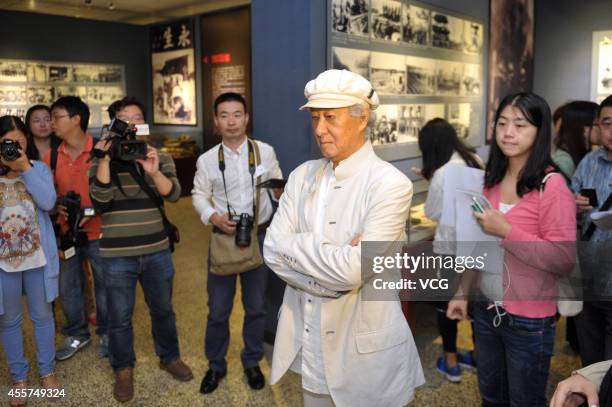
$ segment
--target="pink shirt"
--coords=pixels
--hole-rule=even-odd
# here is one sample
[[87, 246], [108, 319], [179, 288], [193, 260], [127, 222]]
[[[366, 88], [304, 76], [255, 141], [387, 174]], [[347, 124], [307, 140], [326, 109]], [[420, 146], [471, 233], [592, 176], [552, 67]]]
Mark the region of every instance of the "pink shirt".
[[[505, 216], [512, 227], [502, 244], [505, 250], [505, 263], [508, 272], [504, 274], [504, 307], [509, 313], [530, 318], [541, 318], [554, 315], [556, 311], [557, 279], [569, 274], [572, 270], [576, 257], [575, 245], [576, 235], [576, 207], [574, 198], [561, 174], [549, 177], [542, 195], [538, 188], [524, 195], [520, 200]], [[483, 191], [495, 209], [500, 207], [500, 184]]]

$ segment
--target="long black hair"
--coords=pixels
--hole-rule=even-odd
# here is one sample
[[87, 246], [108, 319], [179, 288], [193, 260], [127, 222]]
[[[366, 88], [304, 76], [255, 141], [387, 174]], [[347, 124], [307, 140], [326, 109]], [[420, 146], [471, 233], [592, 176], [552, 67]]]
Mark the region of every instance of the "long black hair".
[[[516, 191], [519, 197], [539, 187], [549, 168], [552, 167], [556, 172], [560, 172], [558, 166], [553, 163], [551, 156], [551, 113], [547, 102], [541, 97], [533, 93], [523, 92], [506, 96], [501, 102], [496, 112], [494, 124], [496, 129], [502, 111], [508, 106], [512, 106], [518, 108], [528, 122], [537, 128], [537, 134], [529, 156], [524, 167], [519, 173]], [[486, 166], [484, 183], [486, 188], [491, 188], [500, 183], [506, 174], [508, 167], [508, 157], [504, 155], [497, 143], [491, 143], [490, 155]]]
[[418, 144], [422, 153], [423, 167], [421, 173], [425, 179], [430, 180], [433, 176], [435, 171], [447, 163], [451, 158], [454, 152], [457, 152], [463, 159], [469, 167], [476, 168], [481, 168], [480, 164], [475, 157], [475, 151], [466, 146], [459, 138], [454, 127], [445, 120], [440, 118], [434, 118], [426, 123], [419, 132], [418, 137]]
[[[35, 152], [35, 156], [30, 159], [40, 160], [44, 159], [40, 155], [35, 145], [34, 141], [34, 137], [31, 131], [31, 117], [34, 112], [40, 110], [45, 110], [51, 117], [51, 109], [47, 106], [42, 104], [38, 104], [32, 106], [27, 110], [25, 118], [25, 125], [27, 130], [26, 135], [28, 139], [28, 147], [31, 143], [34, 147], [33, 149]], [[51, 148], [57, 148], [61, 144], [61, 140], [52, 132], [49, 137], [50, 137], [50, 144]]]
[[4, 137], [8, 133], [12, 131], [17, 130], [23, 133], [26, 138], [26, 154], [29, 160], [35, 160], [38, 154], [35, 147], [29, 140], [27, 136], [27, 129], [25, 125], [21, 119], [16, 116], [6, 115], [1, 117], [0, 118], [0, 138]]
[[585, 138], [584, 133], [585, 127], [592, 127], [594, 121], [597, 116], [599, 105], [593, 102], [587, 101], [574, 101], [565, 105], [561, 117], [561, 125], [559, 133], [559, 137], [555, 140], [555, 146], [569, 153], [575, 165], [575, 167], [590, 150], [589, 141]]

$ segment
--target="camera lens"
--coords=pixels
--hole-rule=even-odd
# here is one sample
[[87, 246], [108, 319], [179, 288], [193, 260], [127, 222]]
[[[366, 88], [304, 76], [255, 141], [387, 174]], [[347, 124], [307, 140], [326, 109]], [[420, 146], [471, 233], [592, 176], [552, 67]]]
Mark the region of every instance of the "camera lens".
[[248, 247], [251, 243], [251, 232], [253, 225], [253, 219], [250, 215], [246, 213], [242, 213], [238, 222], [236, 226], [236, 235], [235, 242], [237, 246], [242, 247]]

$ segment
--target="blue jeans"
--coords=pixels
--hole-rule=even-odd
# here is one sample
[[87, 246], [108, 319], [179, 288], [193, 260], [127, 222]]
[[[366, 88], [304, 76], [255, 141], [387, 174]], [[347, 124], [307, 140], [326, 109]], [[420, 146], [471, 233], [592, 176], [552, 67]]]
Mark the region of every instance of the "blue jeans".
[[139, 280], [150, 312], [152, 324], [152, 332], [156, 353], [162, 363], [172, 362], [180, 356], [175, 317], [172, 305], [172, 294], [174, 270], [170, 251], [166, 249], [155, 253], [146, 255], [103, 259], [105, 280], [107, 289], [109, 317], [109, 357], [112, 368], [116, 371], [128, 367], [134, 367], [136, 359], [134, 349], [132, 319], [136, 293], [136, 285]]
[[[205, 336], [205, 354], [209, 362], [209, 367], [216, 372], [225, 372], [227, 368], [227, 363], [225, 359], [229, 345], [230, 338], [229, 319], [233, 306], [236, 287], [237, 275], [223, 276], [213, 274], [210, 270], [210, 256], [209, 254], [207, 291], [209, 312]], [[263, 338], [266, 319], [265, 304], [265, 297], [268, 269], [265, 263], [257, 268], [240, 274], [241, 291], [242, 301], [245, 311], [243, 326], [243, 332], [244, 348], [241, 353], [241, 359], [244, 368], [256, 367], [263, 356]], [[265, 233], [258, 235], [260, 250], [262, 250]]]
[[24, 292], [27, 300], [29, 315], [32, 322], [37, 352], [37, 359], [40, 376], [54, 372], [55, 363], [55, 352], [54, 343], [55, 327], [51, 304], [46, 301], [44, 285], [44, 274], [43, 267], [22, 272], [10, 272], [0, 271], [0, 278], [2, 282], [2, 287], [4, 314], [0, 315], [0, 335], [12, 378], [16, 380], [26, 380], [28, 376], [28, 363], [24, 355], [22, 325], [23, 316], [21, 300]]
[[83, 260], [88, 259], [93, 274], [96, 302], [96, 319], [97, 323], [96, 334], [102, 335], [107, 333], [108, 325], [107, 298], [103, 272], [102, 262], [99, 252], [99, 241], [90, 241], [84, 246], [76, 248], [76, 255], [67, 260], [60, 260], [60, 297], [63, 311], [67, 321], [61, 330], [64, 335], [77, 337], [85, 339], [90, 337], [86, 316], [84, 294], [84, 279]]
[[[548, 405], [546, 401], [546, 388], [555, 335], [555, 316], [540, 318], [530, 318], [508, 314], [502, 317], [498, 327], [494, 327], [493, 322], [496, 315], [495, 309], [486, 310], [487, 303], [474, 303], [473, 314], [473, 327], [475, 335], [475, 350], [478, 367], [478, 378], [483, 407], [499, 407], [503, 406], [520, 407], [544, 407]], [[505, 311], [500, 307], [500, 314]]]

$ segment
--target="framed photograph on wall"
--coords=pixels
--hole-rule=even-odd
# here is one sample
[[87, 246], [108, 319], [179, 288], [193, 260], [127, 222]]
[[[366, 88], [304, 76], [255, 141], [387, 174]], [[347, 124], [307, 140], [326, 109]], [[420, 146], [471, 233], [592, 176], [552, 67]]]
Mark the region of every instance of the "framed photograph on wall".
[[612, 94], [612, 31], [594, 31], [593, 36], [591, 86], [591, 100], [595, 102], [599, 103], [606, 97]]
[[197, 126], [197, 121], [194, 42], [193, 23], [192, 19], [186, 19], [159, 26], [152, 27], [150, 33], [152, 57], [152, 69], [153, 123], [157, 124]]

